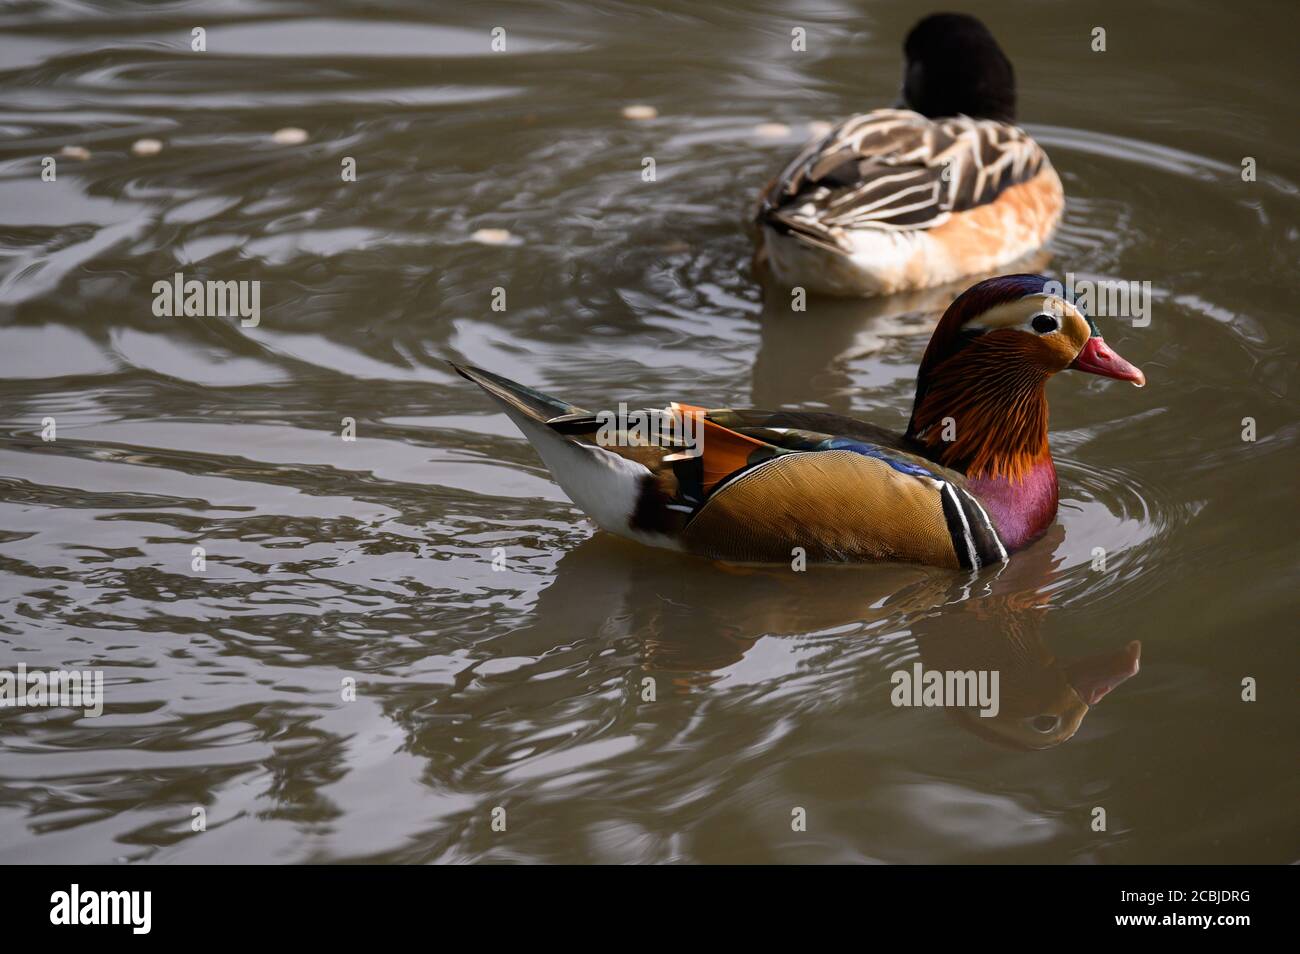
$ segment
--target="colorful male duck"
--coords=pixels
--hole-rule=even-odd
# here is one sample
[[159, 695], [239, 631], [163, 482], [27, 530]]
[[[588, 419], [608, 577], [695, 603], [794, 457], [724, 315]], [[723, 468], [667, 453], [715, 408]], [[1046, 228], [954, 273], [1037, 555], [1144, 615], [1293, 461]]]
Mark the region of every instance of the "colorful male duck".
[[667, 442], [648, 438], [638, 421], [626, 426], [482, 370], [452, 365], [494, 397], [535, 447], [565, 493], [604, 530], [644, 542], [735, 562], [788, 562], [801, 556], [819, 562], [899, 561], [975, 569], [1007, 559], [1007, 554], [1035, 539], [1054, 520], [1058, 499], [1056, 475], [1047, 440], [1046, 382], [1056, 372], [1073, 369], [1145, 385], [1142, 372], [1106, 347], [1094, 323], [1037, 275], [1009, 275], [983, 281], [958, 296], [941, 319], [921, 360], [911, 421], [903, 436], [838, 414], [705, 408], [673, 403]]
[[922, 19], [906, 37], [901, 109], [881, 109], [843, 121], [803, 150], [762, 192], [758, 213], [757, 270], [770, 272], [780, 284], [829, 295], [852, 297], [891, 294], [998, 269], [1046, 244], [1062, 213], [1064, 200], [1060, 179], [1041, 147], [1014, 124], [1016, 101], [1014, 68], [982, 22], [966, 14], [935, 14]]

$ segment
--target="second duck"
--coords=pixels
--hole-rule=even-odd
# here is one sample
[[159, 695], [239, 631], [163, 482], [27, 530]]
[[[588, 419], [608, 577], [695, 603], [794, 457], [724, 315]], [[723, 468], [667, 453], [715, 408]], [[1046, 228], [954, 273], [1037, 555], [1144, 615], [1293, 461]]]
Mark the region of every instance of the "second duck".
[[765, 189], [759, 202], [756, 271], [768, 273], [781, 285], [844, 298], [883, 295], [938, 284], [998, 268], [1040, 248], [1051, 237], [1064, 208], [1061, 181], [1043, 149], [1017, 125], [1014, 68], [982, 22], [965, 14], [934, 14], [920, 21], [906, 37], [901, 108], [880, 109], [845, 120], [805, 148]]

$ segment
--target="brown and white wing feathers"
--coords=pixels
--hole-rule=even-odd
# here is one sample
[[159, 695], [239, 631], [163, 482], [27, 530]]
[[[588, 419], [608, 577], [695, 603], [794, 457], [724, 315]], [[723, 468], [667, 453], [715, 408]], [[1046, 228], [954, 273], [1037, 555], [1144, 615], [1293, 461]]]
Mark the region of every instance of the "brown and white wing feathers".
[[1007, 188], [1033, 178], [1048, 160], [1040, 147], [1021, 129], [1003, 122], [958, 117], [934, 121], [911, 111], [889, 109], [851, 117], [800, 153], [766, 189], [760, 203], [759, 222], [789, 229], [828, 244], [847, 247], [846, 232], [858, 229], [925, 230], [944, 224], [952, 214], [992, 202]]

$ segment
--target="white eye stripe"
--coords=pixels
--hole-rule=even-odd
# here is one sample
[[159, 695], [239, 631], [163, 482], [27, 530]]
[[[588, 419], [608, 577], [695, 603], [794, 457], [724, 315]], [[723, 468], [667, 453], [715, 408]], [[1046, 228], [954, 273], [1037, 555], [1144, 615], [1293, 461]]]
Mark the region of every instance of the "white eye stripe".
[[1033, 295], [996, 306], [964, 323], [964, 330], [976, 332], [1010, 328], [1032, 330], [1033, 319], [1042, 313], [1057, 319], [1058, 328], [1064, 325], [1065, 317], [1072, 313], [1078, 314], [1077, 309], [1070, 303], [1056, 296], [1042, 295]]

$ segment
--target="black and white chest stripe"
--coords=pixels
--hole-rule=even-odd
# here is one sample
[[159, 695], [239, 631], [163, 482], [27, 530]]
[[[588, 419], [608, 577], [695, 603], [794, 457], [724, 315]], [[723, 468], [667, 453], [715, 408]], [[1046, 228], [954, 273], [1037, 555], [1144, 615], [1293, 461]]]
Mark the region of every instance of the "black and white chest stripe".
[[984, 566], [1009, 560], [1007, 552], [984, 508], [972, 494], [944, 480], [940, 485], [940, 491], [945, 519], [960, 566], [965, 569], [978, 570]]

